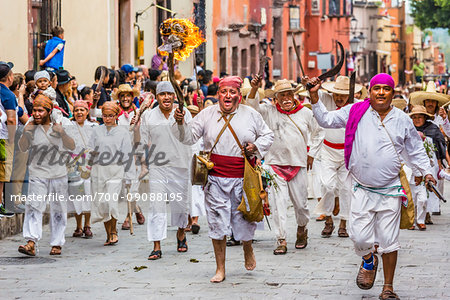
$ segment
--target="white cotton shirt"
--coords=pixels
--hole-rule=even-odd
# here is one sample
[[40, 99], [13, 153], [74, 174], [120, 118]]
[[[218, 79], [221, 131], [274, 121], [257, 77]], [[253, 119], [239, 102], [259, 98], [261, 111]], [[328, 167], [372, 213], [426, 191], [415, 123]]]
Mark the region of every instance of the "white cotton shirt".
[[[146, 145], [150, 147], [154, 146], [152, 154], [150, 156], [150, 161], [149, 168], [158, 167], [156, 164], [151, 163], [157, 154], [160, 158], [164, 154], [164, 158], [159, 161], [165, 163], [159, 167], [169, 167], [190, 168], [192, 148], [183, 144], [171, 133], [171, 126], [176, 123], [174, 116], [175, 110], [179, 108], [175, 104], [167, 120], [159, 106], [158, 106], [153, 109], [145, 111], [141, 116], [140, 134], [141, 136], [141, 144]], [[189, 122], [192, 120], [192, 116], [188, 110], [184, 107], [185, 117], [184, 116], [185, 122]]]
[[[244, 105], [239, 105], [233, 114], [235, 115], [229, 123], [235, 132], [241, 144], [246, 142], [254, 144], [257, 148], [257, 155], [260, 159], [266, 155], [274, 139], [273, 133], [264, 121], [261, 115], [251, 107]], [[172, 133], [186, 144], [192, 145], [202, 137], [204, 142], [204, 150], [210, 151], [219, 133], [225, 124], [219, 105], [214, 105], [203, 109], [190, 123], [185, 123], [181, 126], [174, 124], [172, 127]], [[242, 157], [242, 152], [233, 136], [228, 128], [227, 128], [220, 138], [212, 153], [225, 156]]]
[[[381, 124], [379, 114], [370, 106], [359, 122], [355, 135], [352, 152], [349, 163], [349, 170], [355, 180], [364, 186], [373, 187], [387, 187], [399, 184], [399, 172], [401, 164], [396, 152], [400, 154], [402, 161], [404, 160], [419, 171], [422, 175], [432, 174], [430, 163], [422, 142], [409, 116], [397, 108], [393, 107], [383, 121], [386, 128], [390, 135], [391, 139], [387, 135], [386, 131]], [[317, 104], [312, 105], [313, 112], [320, 126], [330, 128], [345, 128], [352, 105], [348, 105], [338, 111], [328, 112], [320, 100]], [[394, 149], [391, 138], [395, 145]]]
[[85, 120], [83, 126], [79, 126], [77, 122], [74, 119], [72, 122], [73, 127], [71, 131], [72, 136], [70, 136], [74, 139], [75, 143], [75, 149], [72, 153], [78, 154], [82, 151], [89, 149], [89, 142], [94, 129], [94, 128], [100, 126], [96, 123]]
[[[260, 113], [269, 127], [274, 133], [274, 141], [265, 158], [265, 163], [272, 165], [297, 166], [307, 167], [307, 156], [316, 157], [319, 151], [324, 136], [324, 132], [318, 125], [314, 118], [311, 110], [305, 107], [293, 114], [287, 115], [279, 112], [275, 106], [265, 103], [259, 104], [259, 95], [257, 94], [255, 99], [247, 98], [247, 103]], [[307, 152], [308, 141], [310, 141], [310, 150]], [[290, 119], [294, 120], [296, 126]], [[297, 126], [299, 127], [302, 133], [301, 134]]]

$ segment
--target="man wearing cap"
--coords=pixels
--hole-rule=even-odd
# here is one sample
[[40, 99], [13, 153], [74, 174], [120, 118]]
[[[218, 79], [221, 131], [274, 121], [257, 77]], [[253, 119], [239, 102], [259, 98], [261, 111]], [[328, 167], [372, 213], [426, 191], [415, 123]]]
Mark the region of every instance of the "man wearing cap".
[[138, 69], [137, 67], [134, 67], [130, 64], [124, 64], [121, 68], [122, 71], [124, 71], [126, 77], [125, 78], [125, 83], [130, 84], [132, 87], [133, 85], [133, 80], [134, 80], [136, 76], [136, 71], [137, 73]]
[[[326, 216], [324, 229], [321, 234], [323, 238], [330, 237], [335, 227], [333, 223], [332, 215], [338, 215], [340, 222], [338, 233], [338, 237], [348, 237], [346, 226], [346, 221], [348, 217], [351, 193], [351, 181], [348, 177], [348, 171], [345, 166], [344, 155], [344, 148], [345, 128], [324, 128], [325, 136], [321, 150], [321, 172], [320, 172], [322, 191], [322, 198], [316, 207], [315, 212], [320, 215], [323, 214]], [[338, 76], [335, 82], [326, 82], [321, 85], [324, 90], [319, 90], [319, 97], [321, 101], [329, 111], [333, 111], [338, 110], [347, 105], [354, 102], [354, 99], [349, 99], [350, 78], [346, 76]], [[356, 83], [354, 92], [361, 92], [362, 86]]]
[[58, 104], [59, 108], [61, 108], [63, 113], [64, 117], [70, 118], [72, 117], [72, 113], [70, 110], [68, 102], [65, 95], [70, 88], [70, 84], [71, 78], [68, 71], [64, 70], [58, 70], [54, 73], [56, 73], [58, 84], [56, 90], [56, 100]]
[[[112, 95], [113, 100], [118, 100], [119, 102], [120, 111], [118, 119], [118, 125], [126, 127], [130, 126], [131, 120], [136, 114], [136, 108], [133, 102], [134, 97], [140, 96], [137, 90], [133, 89], [127, 84], [121, 84], [118, 88], [117, 92]], [[138, 169], [136, 164], [132, 164], [130, 172], [134, 177], [131, 181], [131, 185], [129, 191], [127, 191], [124, 182], [122, 186], [122, 194], [129, 202], [131, 199], [131, 209], [136, 215], [137, 222], [141, 225], [145, 223], [145, 218], [139, 206], [136, 202], [136, 197], [134, 197], [139, 191], [139, 181], [138, 177], [140, 172]], [[130, 230], [130, 221], [128, 215], [122, 225], [122, 230]], [[130, 132], [131, 136], [130, 137], [133, 142], [134, 140], [134, 132]]]
[[[209, 229], [209, 236], [212, 240], [216, 261], [216, 274], [211, 278], [211, 282], [222, 282], [225, 278], [225, 268], [226, 236], [230, 236], [232, 231], [236, 240], [243, 241], [245, 264], [246, 270], [253, 270], [256, 266], [252, 245], [252, 241], [257, 223], [245, 221], [242, 213], [237, 210], [243, 196], [243, 187], [244, 165], [243, 150], [251, 158], [256, 157], [260, 158], [264, 157], [273, 141], [273, 133], [265, 123], [260, 114], [250, 107], [245, 105], [239, 105], [242, 99], [240, 89], [243, 81], [237, 76], [230, 76], [221, 80], [219, 84], [219, 103], [204, 109], [189, 123], [185, 122], [181, 113], [177, 110], [175, 117], [177, 124], [173, 124], [172, 131], [183, 143], [192, 145], [202, 137], [204, 142], [204, 150], [212, 152], [210, 159], [214, 164], [214, 168], [209, 172], [208, 181], [205, 187], [205, 204]], [[241, 145], [247, 144], [244, 150], [240, 148], [230, 129], [225, 127], [228, 121]], [[217, 139], [222, 129], [224, 129], [223, 134]], [[216, 141], [218, 143], [212, 148]]]
[[400, 225], [401, 206], [405, 204], [405, 194], [401, 185], [399, 175], [402, 163], [406, 160], [420, 175], [425, 176], [425, 183], [437, 183], [433, 177], [430, 162], [424, 148], [421, 140], [409, 116], [400, 110], [391, 106], [395, 85], [393, 78], [389, 74], [382, 73], [373, 77], [370, 82], [370, 98], [358, 103], [346, 106], [339, 110], [329, 112], [319, 98], [318, 91], [322, 82], [317, 78], [311, 78], [308, 83], [314, 87], [310, 89], [312, 107], [315, 117], [320, 125], [327, 128], [346, 128], [345, 135], [344, 150], [345, 164], [352, 178], [352, 195], [348, 227], [349, 235], [353, 242], [357, 255], [363, 256], [356, 281], [358, 286], [362, 289], [371, 289], [374, 283], [378, 265], [378, 258], [374, 253], [376, 244], [378, 245], [377, 252], [383, 256], [384, 285], [379, 299], [399, 299], [393, 289], [393, 281], [397, 260], [397, 254], [400, 247], [398, 240]]
[[[167, 223], [166, 202], [170, 202], [171, 216], [171, 225], [179, 228], [176, 235], [178, 252], [186, 252], [188, 248], [185, 231], [188, 224], [188, 216], [191, 199], [191, 186], [189, 172], [191, 157], [191, 147], [182, 144], [171, 132], [170, 126], [175, 123], [174, 115], [177, 108], [174, 104], [175, 98], [175, 92], [171, 83], [167, 81], [162, 81], [157, 84], [156, 99], [159, 103], [158, 107], [151, 110], [146, 110], [142, 115], [140, 125], [140, 139], [134, 138], [140, 140], [145, 149], [146, 161], [149, 171], [149, 188], [148, 199], [150, 207], [147, 218], [147, 231], [148, 241], [153, 242], [154, 247], [148, 258], [150, 260], [156, 260], [162, 257], [161, 241], [167, 237]], [[184, 108], [186, 114], [184, 120], [189, 123], [192, 118], [188, 110]]]
[[[277, 181], [278, 189], [272, 186], [270, 192], [269, 199], [272, 199], [272, 207], [277, 243], [274, 255], [287, 254], [287, 211], [289, 199], [294, 206], [297, 225], [295, 249], [304, 249], [307, 245], [308, 231], [306, 227], [309, 221], [309, 211], [307, 203], [307, 171], [312, 168], [314, 158], [318, 154], [323, 138], [323, 132], [315, 120], [311, 111], [303, 106], [293, 95], [296, 91], [288, 80], [280, 80], [275, 83], [274, 91], [268, 90], [267, 96], [276, 98], [276, 106], [264, 103], [260, 105], [257, 91], [262, 79], [258, 74], [251, 81], [252, 88], [246, 102], [260, 113], [274, 134], [274, 141], [264, 160], [278, 176]], [[308, 141], [312, 141], [308, 152]]]
[[[14, 139], [18, 122], [19, 107], [15, 95], [9, 88], [12, 84], [14, 80], [14, 75], [11, 69], [15, 66], [10, 62], [0, 62], [0, 96], [2, 112], [6, 113], [6, 126], [2, 126], [0, 130], [0, 152], [3, 153], [2, 158], [0, 161], [0, 203], [2, 202], [3, 196], [3, 191], [5, 182], [9, 182], [11, 177], [14, 152]], [[4, 216], [10, 217], [14, 215], [13, 213], [9, 212], [5, 209], [4, 205], [0, 205], [0, 214]]]
[[[64, 232], [67, 222], [67, 211], [68, 185], [67, 170], [65, 162], [69, 154], [68, 150], [75, 150], [74, 140], [68, 135], [61, 124], [51, 124], [50, 115], [53, 105], [51, 100], [46, 95], [38, 94], [34, 100], [32, 114], [34, 120], [27, 124], [19, 141], [19, 149], [23, 152], [31, 151], [29, 166], [29, 181], [23, 228], [23, 235], [28, 243], [19, 247], [18, 251], [24, 254], [32, 256], [36, 256], [36, 243], [42, 238], [42, 218], [48, 202], [50, 206], [50, 222], [51, 234], [50, 243], [52, 247], [50, 255], [61, 255], [61, 248], [65, 242]], [[58, 132], [57, 136], [49, 134], [54, 131]]]

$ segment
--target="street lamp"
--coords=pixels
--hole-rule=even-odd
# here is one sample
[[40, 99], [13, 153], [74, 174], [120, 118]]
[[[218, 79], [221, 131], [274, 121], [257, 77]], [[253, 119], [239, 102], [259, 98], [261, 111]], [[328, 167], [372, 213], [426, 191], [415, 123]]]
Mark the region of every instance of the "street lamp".
[[260, 42], [260, 47], [263, 51], [264, 55], [268, 54], [267, 53], [267, 48], [268, 46], [267, 39], [262, 39], [264, 40]]
[[392, 41], [396, 41], [397, 37], [396, 33], [393, 31], [392, 31], [391, 35], [391, 39]]
[[362, 33], [364, 32], [360, 32], [360, 36], [359, 34], [358, 38], [361, 42], [361, 48], [364, 49], [366, 48], [366, 44], [367, 40], [366, 36]]
[[353, 54], [356, 54], [358, 52], [358, 48], [360, 43], [361, 42], [359, 38], [355, 36], [356, 37], [353, 37], [350, 41], [350, 47]]
[[351, 31], [354, 33], [356, 31], [358, 20], [354, 17], [356, 16], [352, 16], [351, 20], [350, 21]]
[[272, 56], [273, 56], [273, 52], [275, 47], [274, 39], [272, 37], [271, 40], [269, 44], [269, 47], [271, 51]]

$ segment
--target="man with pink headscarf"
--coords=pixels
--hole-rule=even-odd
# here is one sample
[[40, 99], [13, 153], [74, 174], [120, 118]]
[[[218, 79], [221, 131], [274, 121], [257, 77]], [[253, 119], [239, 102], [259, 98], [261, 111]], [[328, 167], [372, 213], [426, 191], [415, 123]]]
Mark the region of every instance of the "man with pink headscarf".
[[[215, 254], [217, 268], [215, 275], [211, 278], [211, 282], [222, 282], [225, 278], [225, 266], [226, 236], [231, 234], [231, 229], [236, 240], [243, 241], [245, 264], [246, 270], [253, 270], [256, 266], [252, 245], [253, 238], [257, 223], [245, 221], [243, 214], [237, 210], [243, 195], [244, 158], [241, 150], [229, 129], [226, 129], [220, 137], [211, 154], [211, 160], [216, 166], [209, 172], [208, 181], [204, 189], [205, 195], [205, 205], [209, 230], [209, 236], [212, 240]], [[240, 89], [243, 81], [237, 76], [231, 76], [223, 79], [219, 82], [219, 89], [218, 93], [219, 99], [218, 105], [213, 105], [204, 109], [190, 122], [186, 124], [181, 113], [177, 110], [174, 116], [178, 123], [172, 127], [172, 132], [184, 143], [191, 145], [203, 137], [205, 151], [211, 151], [218, 135], [228, 120], [241, 144], [245, 148], [245, 152], [252, 157], [262, 158], [266, 154], [274, 139], [273, 133], [266, 124], [260, 114], [250, 107], [245, 105], [239, 105], [242, 99]]]
[[380, 299], [399, 299], [393, 290], [393, 281], [397, 260], [397, 253], [400, 246], [398, 240], [400, 225], [401, 207], [404, 194], [399, 177], [400, 166], [405, 162], [415, 170], [414, 174], [423, 174], [426, 183], [431, 182], [436, 184], [429, 161], [421, 140], [409, 116], [391, 105], [395, 84], [393, 79], [389, 74], [381, 73], [372, 78], [370, 82], [370, 97], [359, 103], [348, 105], [337, 111], [328, 112], [318, 96], [318, 90], [322, 84], [319, 78], [311, 78], [308, 83], [313, 85], [310, 91], [313, 114], [321, 127], [328, 128], [346, 128], [344, 148], [345, 163], [352, 177], [352, 194], [348, 228], [350, 237], [354, 243], [355, 250], [358, 255], [363, 256], [356, 281], [359, 288], [364, 289], [371, 289], [374, 283], [378, 264], [378, 257], [374, 254], [376, 245], [378, 245], [377, 252], [383, 257], [384, 284]]

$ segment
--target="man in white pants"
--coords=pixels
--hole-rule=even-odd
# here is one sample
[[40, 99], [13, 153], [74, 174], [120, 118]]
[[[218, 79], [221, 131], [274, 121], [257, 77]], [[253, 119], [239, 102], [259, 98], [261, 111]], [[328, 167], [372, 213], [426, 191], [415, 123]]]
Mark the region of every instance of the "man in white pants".
[[[162, 254], [160, 241], [167, 237], [167, 222], [166, 203], [170, 202], [171, 212], [171, 225], [177, 227], [177, 252], [186, 252], [188, 249], [185, 232], [188, 222], [189, 207], [191, 200], [191, 186], [189, 174], [189, 169], [191, 161], [191, 148], [179, 142], [171, 132], [171, 125], [175, 124], [174, 113], [178, 108], [174, 104], [175, 92], [170, 82], [164, 81], [157, 84], [156, 99], [159, 104], [156, 108], [144, 112], [141, 119], [140, 134], [144, 148], [152, 149], [145, 155], [149, 170], [149, 191], [148, 198], [150, 207], [147, 219], [147, 228], [148, 240], [154, 243], [154, 247], [148, 259], [153, 260], [161, 258]], [[192, 118], [188, 110], [184, 108], [185, 114], [185, 121], [189, 122]], [[182, 101], [179, 105], [183, 105]], [[151, 153], [152, 157], [148, 157]]]
[[[50, 220], [51, 236], [50, 243], [52, 247], [50, 255], [61, 255], [61, 249], [65, 242], [64, 232], [66, 227], [67, 221], [68, 180], [65, 159], [70, 158], [70, 153], [66, 150], [75, 150], [74, 140], [66, 133], [61, 124], [50, 124], [50, 114], [53, 108], [52, 101], [46, 96], [38, 94], [34, 100], [32, 113], [34, 120], [25, 126], [23, 134], [19, 141], [19, 149], [23, 152], [31, 150], [30, 154], [28, 195], [25, 207], [25, 214], [23, 226], [23, 235], [28, 244], [19, 246], [18, 252], [32, 256], [36, 256], [36, 243], [42, 238], [42, 217], [47, 205], [50, 204]], [[52, 131], [59, 134], [51, 135]]]
[[[225, 268], [226, 236], [231, 234], [231, 229], [235, 239], [243, 242], [245, 265], [246, 270], [252, 270], [257, 266], [252, 246], [252, 241], [256, 227], [256, 223], [246, 221], [241, 212], [237, 210], [243, 196], [247, 197], [243, 191], [244, 162], [243, 150], [252, 158], [257, 157], [262, 158], [267, 152], [273, 141], [273, 133], [264, 122], [260, 114], [250, 107], [245, 105], [240, 105], [242, 98], [240, 91], [242, 80], [236, 76], [230, 76], [221, 80], [219, 84], [219, 104], [205, 108], [189, 123], [184, 122], [183, 115], [177, 111], [176, 116], [178, 123], [172, 127], [172, 132], [185, 143], [192, 145], [203, 136], [205, 150], [212, 151], [211, 160], [215, 166], [209, 173], [208, 182], [205, 187], [205, 202], [209, 232], [209, 236], [212, 240], [216, 261], [216, 274], [209, 280], [216, 283], [221, 282], [225, 279]], [[248, 143], [244, 150], [240, 148], [230, 129], [225, 127], [228, 120], [242, 146]], [[215, 147], [211, 150], [222, 129], [226, 129], [220, 137]]]
[[[331, 236], [335, 227], [332, 218], [335, 208], [336, 197], [338, 197], [340, 223], [338, 233], [338, 237], [348, 237], [346, 226], [346, 221], [348, 217], [351, 193], [351, 181], [348, 177], [348, 171], [345, 166], [344, 155], [344, 148], [345, 128], [324, 128], [325, 136], [321, 151], [321, 172], [320, 172], [322, 191], [322, 198], [316, 207], [315, 213], [326, 216], [324, 228], [321, 233], [321, 236], [326, 238]], [[326, 82], [321, 85], [324, 90], [319, 90], [319, 97], [321, 101], [329, 111], [333, 111], [338, 110], [347, 105], [353, 103], [353, 99], [349, 99], [349, 91], [350, 79], [346, 76], [338, 76], [335, 82]], [[362, 86], [356, 83], [355, 88], [355, 93], [361, 91]]]
[[348, 106], [336, 111], [329, 112], [321, 102], [317, 92], [321, 84], [321, 80], [317, 78], [310, 79], [309, 84], [313, 86], [310, 90], [312, 107], [315, 117], [320, 125], [327, 128], [346, 128], [345, 149], [345, 163], [353, 179], [353, 184], [349, 223], [349, 233], [354, 245], [356, 253], [363, 257], [356, 281], [357, 285], [362, 289], [371, 289], [374, 283], [378, 264], [378, 258], [374, 253], [376, 244], [378, 245], [377, 252], [383, 256], [384, 286], [379, 299], [399, 299], [393, 289], [393, 281], [397, 260], [397, 253], [400, 246], [398, 240], [400, 224], [401, 207], [404, 203], [405, 195], [400, 182], [399, 173], [404, 159], [425, 178], [425, 182], [436, 182], [432, 175], [430, 163], [420, 138], [409, 116], [400, 110], [391, 106], [395, 85], [393, 78], [389, 74], [382, 73], [373, 77], [370, 82], [370, 99]]
[[[274, 133], [274, 142], [265, 158], [265, 162], [269, 165], [278, 176], [276, 180], [279, 188], [271, 187], [269, 195], [272, 209], [277, 240], [277, 248], [273, 251], [274, 255], [286, 254], [287, 250], [287, 208], [290, 200], [293, 204], [297, 223], [297, 239], [295, 243], [295, 249], [304, 249], [307, 245], [307, 231], [306, 227], [309, 220], [309, 210], [307, 204], [307, 170], [311, 169], [314, 159], [317, 154], [323, 139], [323, 130], [319, 127], [310, 110], [302, 106], [300, 102], [294, 98], [294, 89], [288, 80], [280, 80], [276, 82], [273, 94], [267, 96], [275, 96], [276, 106], [268, 104], [260, 104], [256, 93], [262, 78], [257, 74], [251, 82], [252, 88], [246, 102], [257, 110]], [[307, 143], [311, 135], [311, 144], [307, 153]]]

